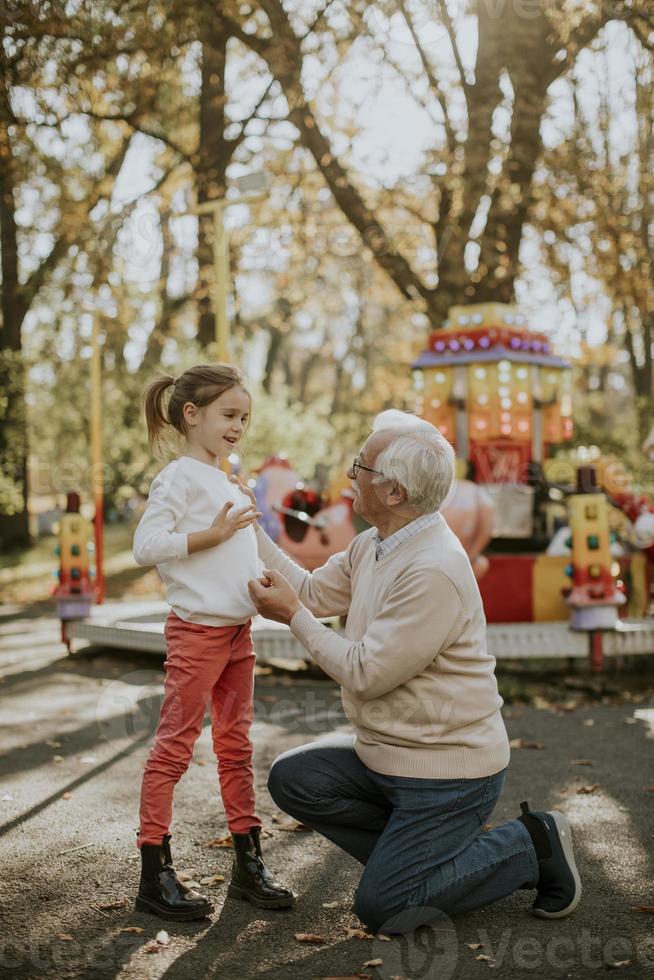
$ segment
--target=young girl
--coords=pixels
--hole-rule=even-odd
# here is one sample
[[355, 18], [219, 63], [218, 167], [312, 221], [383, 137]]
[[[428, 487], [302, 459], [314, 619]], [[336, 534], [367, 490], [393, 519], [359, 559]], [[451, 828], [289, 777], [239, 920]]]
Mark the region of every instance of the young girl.
[[[165, 467], [153, 481], [146, 509], [134, 535], [134, 557], [139, 565], [155, 564], [166, 587], [166, 597], [172, 608], [165, 626], [167, 649], [163, 703], [155, 740], [146, 764], [141, 791], [138, 839], [142, 868], [136, 908], [173, 920], [199, 919], [214, 910], [205, 897], [179, 883], [172, 866], [169, 832], [175, 786], [189, 765], [208, 705], [211, 712], [213, 748], [217, 757], [220, 788], [235, 851], [229, 894], [263, 907], [278, 908], [292, 906], [295, 894], [275, 881], [263, 862], [260, 844], [261, 821], [255, 813], [251, 743], [248, 736], [252, 715], [254, 656], [249, 621], [255, 612], [248, 595], [247, 581], [262, 575], [253, 522], [260, 516], [252, 502], [219, 467], [234, 450], [248, 425], [251, 400], [239, 371], [227, 365], [193, 367], [178, 378], [164, 377], [152, 382], [145, 392], [145, 411], [151, 448], [157, 448], [163, 431], [170, 425], [185, 438], [185, 453]], [[173, 389], [165, 409], [166, 392]]]

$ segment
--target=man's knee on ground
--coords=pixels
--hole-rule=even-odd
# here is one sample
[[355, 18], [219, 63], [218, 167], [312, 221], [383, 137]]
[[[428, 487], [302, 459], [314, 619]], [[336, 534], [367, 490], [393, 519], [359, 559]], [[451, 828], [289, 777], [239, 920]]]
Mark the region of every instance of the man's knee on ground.
[[359, 885], [354, 898], [354, 909], [357, 916], [373, 934], [383, 930], [383, 926], [393, 915], [398, 910], [391, 902], [373, 883], [369, 885], [364, 880]]

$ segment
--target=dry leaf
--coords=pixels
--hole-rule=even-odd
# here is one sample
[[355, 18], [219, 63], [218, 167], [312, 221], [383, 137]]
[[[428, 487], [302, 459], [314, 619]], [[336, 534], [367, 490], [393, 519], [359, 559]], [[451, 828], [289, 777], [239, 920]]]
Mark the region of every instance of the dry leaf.
[[363, 968], [379, 966], [383, 964], [383, 960], [380, 958], [365, 961], [362, 965]]
[[576, 760], [572, 760], [572, 765], [589, 766], [594, 766], [594, 761], [587, 759], [578, 759]]
[[95, 907], [100, 910], [110, 910], [122, 908], [125, 906], [127, 900], [124, 898], [108, 903], [103, 904], [99, 904]]
[[544, 749], [544, 743], [537, 741], [532, 741], [519, 738], [517, 738], [509, 741], [510, 748], [521, 749]]
[[467, 943], [466, 945], [472, 950], [477, 950], [483, 948], [483, 943]]
[[637, 906], [635, 907], [631, 907], [631, 911], [633, 912], [650, 914], [654, 914], [654, 906]]
[[135, 926], [131, 926], [127, 927], [123, 927], [118, 930], [121, 933], [141, 934], [145, 931], [144, 928]]
[[332, 902], [328, 902], [322, 903], [322, 907], [326, 909], [331, 909], [336, 908], [340, 905], [338, 901], [334, 901]]
[[281, 831], [288, 832], [312, 832], [313, 829], [297, 821], [293, 821], [295, 822], [283, 824], [279, 824], [277, 829]]
[[185, 882], [191, 880], [197, 874], [197, 870], [194, 868], [187, 868], [176, 872], [178, 880], [181, 882]]
[[482, 961], [487, 962], [490, 964], [495, 965], [495, 961], [493, 957], [486, 954], [479, 954], [474, 958], [478, 961]]
[[64, 941], [74, 941], [74, 937], [69, 934], [65, 934], [61, 933], [63, 934], [57, 934], [57, 939]]
[[205, 846], [211, 848], [233, 848], [233, 840], [231, 836], [220, 838], [215, 838], [207, 842]]
[[325, 944], [324, 938], [316, 934], [306, 933], [298, 933], [293, 936], [298, 942], [305, 943]]
[[346, 930], [347, 938], [366, 939], [374, 939], [373, 935], [366, 930], [361, 928], [347, 927]]
[[607, 963], [607, 967], [613, 969], [619, 969], [629, 967], [635, 962], [631, 959], [627, 959], [620, 961], [615, 961], [611, 963]]
[[200, 884], [212, 886], [216, 884], [225, 880], [224, 875], [217, 874], [215, 875], [204, 877], [200, 879]]
[[70, 800], [73, 796], [74, 795], [70, 792], [66, 792], [64, 793], [63, 793], [61, 798], [65, 800]]
[[577, 791], [578, 794], [593, 794], [600, 786], [599, 782], [594, 784], [580, 786]]
[[162, 930], [157, 933], [155, 939], [157, 942], [164, 946], [170, 942], [170, 935], [164, 930]]
[[378, 933], [375, 937], [376, 940], [381, 941], [391, 942], [392, 940], [390, 936], [384, 934]]

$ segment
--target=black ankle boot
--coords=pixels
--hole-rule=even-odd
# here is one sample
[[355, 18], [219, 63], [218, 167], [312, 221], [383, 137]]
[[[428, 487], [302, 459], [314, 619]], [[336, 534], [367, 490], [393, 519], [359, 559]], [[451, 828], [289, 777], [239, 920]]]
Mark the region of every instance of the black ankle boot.
[[296, 897], [295, 893], [274, 880], [263, 860], [260, 843], [260, 829], [255, 827], [247, 834], [232, 834], [235, 851], [231, 881], [228, 887], [228, 895], [248, 901], [260, 908], [285, 908], [293, 905]]
[[141, 846], [141, 875], [138, 894], [135, 904], [136, 910], [155, 914], [168, 920], [183, 921], [198, 919], [209, 915], [213, 910], [211, 903], [203, 896], [193, 889], [188, 889], [178, 880], [172, 865], [170, 845], [170, 835], [165, 835], [161, 845], [145, 844]]
[[571, 827], [564, 815], [557, 811], [531, 811], [527, 802], [522, 802], [521, 806], [522, 814], [517, 819], [524, 824], [532, 840], [538, 863], [539, 873], [536, 898], [531, 909], [533, 915], [544, 918], [562, 918], [572, 913], [580, 901], [582, 889], [581, 881], [574, 857]]

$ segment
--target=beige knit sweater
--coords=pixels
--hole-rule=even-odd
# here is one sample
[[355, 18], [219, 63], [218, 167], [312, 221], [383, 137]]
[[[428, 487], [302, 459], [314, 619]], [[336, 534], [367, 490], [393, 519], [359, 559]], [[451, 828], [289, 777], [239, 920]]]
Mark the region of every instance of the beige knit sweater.
[[[334, 556], [321, 568], [309, 574], [278, 549], [261, 528], [257, 529], [258, 552], [267, 567], [279, 570], [293, 586], [305, 608], [295, 614], [289, 627], [319, 666], [342, 687], [343, 708], [356, 733], [355, 750], [365, 765], [376, 772], [398, 776], [442, 779], [483, 777], [498, 772], [509, 764], [509, 748], [494, 671], [495, 660], [486, 650], [485, 619], [479, 590], [466, 553], [441, 514], [436, 524], [410, 537], [380, 561], [375, 560], [374, 528], [357, 535], [345, 551]], [[344, 637], [319, 622], [315, 617], [348, 614]]]

